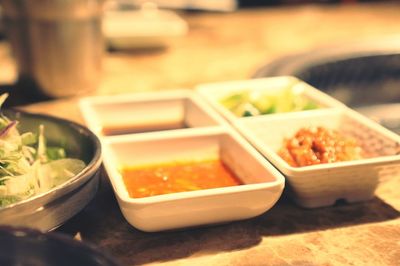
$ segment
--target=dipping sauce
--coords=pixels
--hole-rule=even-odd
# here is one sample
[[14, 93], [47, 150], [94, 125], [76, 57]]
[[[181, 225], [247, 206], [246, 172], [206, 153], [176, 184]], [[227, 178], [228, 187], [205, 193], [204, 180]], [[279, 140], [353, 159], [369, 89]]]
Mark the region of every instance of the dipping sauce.
[[181, 192], [241, 185], [240, 181], [226, 165], [220, 160], [205, 160], [201, 161], [176, 162], [138, 167], [122, 167], [122, 173], [123, 179], [128, 191], [130, 197], [137, 198], [180, 192]]
[[129, 123], [125, 124], [117, 123], [113, 124], [109, 123], [102, 128], [102, 134], [108, 136], [125, 134], [136, 133], [142, 133], [147, 132], [167, 130], [187, 128], [188, 126], [182, 121], [163, 121], [141, 121], [134, 123]]
[[302, 128], [291, 138], [285, 139], [282, 147], [278, 153], [282, 158], [292, 166], [298, 167], [312, 165], [335, 162], [355, 160], [363, 158], [362, 153], [362, 149], [354, 138], [344, 136], [335, 130], [331, 130], [321, 127], [313, 127], [309, 128]]

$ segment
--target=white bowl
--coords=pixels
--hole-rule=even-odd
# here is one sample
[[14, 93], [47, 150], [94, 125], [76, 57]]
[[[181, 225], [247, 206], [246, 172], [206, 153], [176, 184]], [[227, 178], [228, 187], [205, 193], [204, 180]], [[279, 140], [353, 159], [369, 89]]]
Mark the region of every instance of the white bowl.
[[[271, 162], [286, 176], [294, 199], [301, 206], [310, 208], [333, 205], [338, 199], [344, 199], [350, 202], [364, 201], [372, 198], [377, 185], [384, 179], [400, 174], [400, 136], [388, 130], [369, 119], [348, 108], [343, 109], [324, 109], [307, 112], [294, 113], [278, 116], [261, 116], [235, 122], [235, 127]], [[322, 126], [329, 129], [334, 129], [357, 140], [368, 155], [368, 158], [351, 161], [323, 164], [301, 167], [292, 167], [277, 154], [285, 138], [293, 136], [301, 127]]]
[[[102, 137], [108, 134], [117, 135], [132, 133], [141, 133], [145, 132], [188, 128], [199, 127], [219, 126], [226, 123], [212, 108], [201, 100], [193, 91], [187, 90], [175, 90], [173, 91], [168, 91], [137, 93], [108, 96], [99, 96], [83, 98], [80, 102], [80, 107], [85, 120], [88, 127], [98, 135]], [[108, 133], [102, 130], [106, 128], [114, 128]]]
[[[178, 131], [169, 131], [108, 137], [104, 139], [104, 164], [110, 179], [120, 207], [124, 216], [129, 223], [138, 229], [149, 232], [219, 223], [250, 218], [262, 214], [272, 207], [280, 197], [284, 187], [284, 177], [248, 143], [238, 133], [223, 128], [214, 127], [212, 128], [196, 128]], [[219, 158], [229, 167], [244, 184], [236, 186], [167, 194], [142, 198], [131, 198], [128, 193], [119, 170], [121, 166], [137, 166], [182, 160], [208, 159], [209, 158]]]
[[[271, 92], [271, 94], [277, 93], [278, 94], [289, 87], [295, 94], [303, 97], [317, 104], [321, 108], [345, 107], [345, 105], [333, 98], [302, 81], [294, 77], [288, 76], [281, 77], [276, 77], [242, 80], [222, 82], [206, 84], [202, 84], [196, 87], [196, 91], [206, 99], [208, 103], [230, 122], [242, 119], [246, 119], [250, 117], [239, 117], [233, 113], [222, 104], [221, 105], [221, 100], [236, 93], [245, 92], [258, 92], [262, 93]], [[260, 115], [261, 116], [281, 114], [279, 113]]]
[[186, 35], [188, 31], [188, 26], [186, 22], [174, 12], [162, 10], [142, 8], [142, 9], [130, 11], [131, 10], [106, 10], [103, 19], [103, 26], [102, 28], [105, 38], [111, 47], [118, 49], [158, 48], [167, 46], [170, 41], [176, 38]]

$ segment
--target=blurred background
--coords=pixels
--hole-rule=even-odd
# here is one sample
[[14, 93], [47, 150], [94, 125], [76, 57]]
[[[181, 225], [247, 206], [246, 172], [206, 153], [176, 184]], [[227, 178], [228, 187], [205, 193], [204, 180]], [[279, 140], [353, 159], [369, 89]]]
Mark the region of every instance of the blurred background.
[[32, 0], [18, 1], [0, 0], [2, 10], [0, 14], [0, 90], [10, 92], [12, 97], [8, 104], [14, 106], [95, 94], [110, 94], [183, 88], [192, 88], [201, 83], [284, 75], [292, 75], [300, 78], [369, 116], [395, 131], [399, 131], [400, 95], [400, 2], [379, 0], [317, 0], [313, 1], [297, 0], [193, 0], [159, 1], [127, 0], [107, 1], [71, 0], [68, 7], [61, 1], [49, 1], [39, 0], [41, 4], [32, 5]]

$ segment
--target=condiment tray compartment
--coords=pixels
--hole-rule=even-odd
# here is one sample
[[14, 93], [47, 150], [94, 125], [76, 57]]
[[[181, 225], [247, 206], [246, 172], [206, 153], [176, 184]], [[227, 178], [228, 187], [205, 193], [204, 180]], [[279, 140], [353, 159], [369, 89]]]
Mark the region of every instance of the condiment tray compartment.
[[[322, 109], [311, 112], [293, 113], [282, 116], [264, 116], [254, 117], [244, 120], [234, 121], [235, 128], [255, 147], [286, 176], [293, 198], [299, 205], [309, 208], [333, 205], [338, 199], [344, 199], [350, 202], [364, 201], [372, 198], [379, 182], [389, 177], [400, 174], [400, 136], [388, 130], [375, 122], [348, 108], [341, 109]], [[294, 135], [299, 129], [318, 126], [337, 131], [356, 140], [366, 155], [362, 159], [340, 162], [326, 163], [299, 167], [291, 166], [277, 154], [286, 138]]]
[[[293, 112], [306, 111], [314, 109], [345, 107], [344, 104], [304, 82], [294, 77], [275, 77], [254, 79], [233, 81], [205, 84], [201, 84], [196, 87], [196, 91], [206, 99], [209, 104], [230, 122], [247, 118], [252, 116], [279, 115]], [[252, 110], [262, 113], [251, 115]], [[244, 110], [251, 113], [242, 113]]]
[[109, 96], [98, 96], [83, 98], [80, 102], [80, 107], [86, 123], [91, 130], [101, 137], [112, 135], [116, 135], [178, 129], [219, 126], [226, 123], [211, 107], [206, 104], [190, 90], [175, 90], [173, 91], [166, 91], [128, 94]]
[[[168, 131], [105, 137], [103, 142], [104, 150], [103, 160], [122, 212], [127, 221], [135, 227], [144, 231], [157, 231], [219, 223], [250, 218], [262, 214], [273, 206], [279, 198], [284, 188], [284, 179], [282, 174], [278, 171], [246, 141], [236, 132], [228, 128], [218, 127], [211, 128], [197, 128], [185, 131]], [[219, 159], [234, 173], [243, 184], [241, 185], [165, 194], [140, 198], [130, 197], [124, 182], [121, 170], [124, 166], [133, 167], [183, 161], [190, 161], [195, 162], [208, 159]]]

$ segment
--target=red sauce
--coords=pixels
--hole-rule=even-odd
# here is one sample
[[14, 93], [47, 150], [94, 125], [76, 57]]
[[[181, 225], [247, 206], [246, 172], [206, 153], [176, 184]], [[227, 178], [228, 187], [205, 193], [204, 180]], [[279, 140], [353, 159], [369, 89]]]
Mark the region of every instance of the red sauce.
[[285, 139], [282, 147], [278, 153], [281, 157], [291, 165], [296, 167], [327, 163], [362, 159], [362, 149], [357, 143], [355, 139], [341, 135], [339, 132], [333, 130], [329, 130], [322, 127], [312, 127], [310, 128], [305, 128], [301, 129], [291, 138]]
[[180, 192], [232, 186], [240, 185], [241, 183], [231, 170], [224, 165], [221, 160], [203, 160], [205, 161], [181, 162], [168, 163], [139, 167], [124, 167], [122, 170], [123, 179], [128, 191], [130, 197], [137, 198]]

